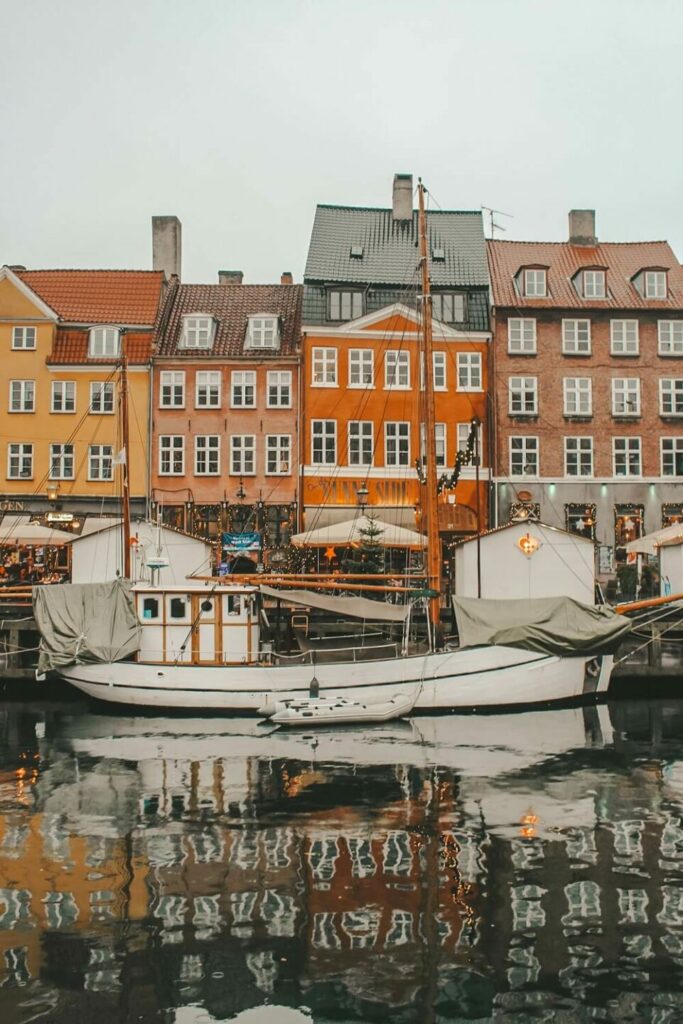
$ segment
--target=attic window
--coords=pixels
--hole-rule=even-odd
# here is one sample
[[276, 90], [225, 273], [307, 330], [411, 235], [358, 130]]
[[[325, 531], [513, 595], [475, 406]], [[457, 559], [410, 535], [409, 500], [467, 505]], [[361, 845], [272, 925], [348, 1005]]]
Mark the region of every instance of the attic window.
[[351, 246], [350, 250], [350, 254], [351, 258], [362, 259], [364, 254], [364, 246], [360, 244], [356, 244]]
[[600, 269], [588, 269], [583, 271], [583, 298], [606, 298], [605, 271]]
[[184, 316], [183, 323], [183, 328], [182, 343], [181, 347], [191, 349], [207, 349], [211, 347], [213, 342], [214, 326], [214, 320], [209, 316], [195, 316]]
[[667, 299], [667, 276], [665, 271], [651, 271], [649, 270], [645, 272], [645, 298], [663, 299]]
[[546, 269], [533, 269], [525, 269], [523, 273], [523, 294], [527, 297], [545, 297], [547, 293]]
[[94, 327], [90, 329], [89, 346], [89, 356], [93, 358], [115, 357], [118, 358], [120, 354], [120, 337], [121, 333], [118, 327]]
[[275, 349], [279, 348], [280, 343], [278, 317], [271, 315], [260, 315], [249, 317], [246, 343], [248, 348]]
[[434, 248], [432, 251], [432, 257], [433, 261], [444, 262], [445, 260], [445, 248]]

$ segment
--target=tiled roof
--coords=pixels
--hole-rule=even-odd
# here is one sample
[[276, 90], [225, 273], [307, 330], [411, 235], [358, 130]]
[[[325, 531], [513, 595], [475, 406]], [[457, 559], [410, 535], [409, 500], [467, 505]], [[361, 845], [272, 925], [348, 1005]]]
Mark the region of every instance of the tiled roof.
[[[417, 212], [410, 221], [394, 221], [392, 209], [374, 209], [338, 206], [317, 205], [304, 277], [305, 282], [331, 282], [408, 285], [417, 283], [419, 261]], [[427, 213], [427, 227], [430, 250], [443, 249], [445, 259], [437, 261], [432, 259], [430, 267], [431, 282], [436, 286], [487, 286], [489, 282], [482, 216], [480, 212], [435, 211]], [[363, 246], [363, 258], [351, 257], [351, 246]]]
[[[157, 330], [156, 356], [184, 355], [190, 358], [205, 358], [215, 356], [240, 356], [262, 358], [271, 356], [296, 354], [300, 343], [302, 290], [302, 285], [186, 285], [173, 283], [170, 287], [161, 318], [161, 327]], [[270, 314], [279, 317], [281, 337], [279, 350], [245, 349], [244, 345], [249, 315]], [[183, 317], [191, 314], [206, 314], [212, 316], [217, 323], [212, 349], [179, 349], [183, 328]]]
[[[654, 309], [683, 309], [683, 271], [668, 243], [662, 241], [627, 243], [604, 243], [590, 246], [555, 243], [489, 240], [488, 244], [489, 262], [494, 305], [501, 307]], [[640, 270], [650, 267], [668, 269], [668, 297], [664, 301], [641, 297], [631, 280]], [[608, 295], [607, 299], [582, 299], [571, 280], [584, 267], [605, 267]], [[516, 288], [514, 279], [521, 267], [534, 266], [548, 266], [547, 276], [548, 296], [544, 298], [522, 296]]]
[[159, 303], [164, 276], [162, 271], [103, 270], [19, 270], [16, 274], [58, 314], [62, 321], [91, 324], [102, 323], [141, 325], [154, 325]]
[[[51, 353], [47, 360], [48, 365], [59, 364], [75, 365], [79, 364], [98, 365], [110, 365], [117, 360], [111, 357], [97, 358], [88, 357], [89, 332], [85, 330], [58, 328]], [[131, 332], [125, 332], [125, 341], [127, 360], [130, 364], [144, 364], [148, 362], [151, 356], [153, 341], [151, 332]]]

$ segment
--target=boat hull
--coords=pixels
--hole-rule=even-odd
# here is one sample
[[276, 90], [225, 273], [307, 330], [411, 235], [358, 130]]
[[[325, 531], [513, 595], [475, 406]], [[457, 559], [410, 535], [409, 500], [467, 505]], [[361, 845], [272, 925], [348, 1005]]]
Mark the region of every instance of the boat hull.
[[61, 676], [88, 696], [114, 703], [141, 707], [255, 712], [268, 701], [306, 697], [316, 681], [321, 696], [366, 701], [382, 701], [400, 691], [403, 695], [415, 695], [415, 710], [467, 710], [591, 700], [607, 691], [613, 659], [563, 658], [503, 647], [484, 647], [372, 662], [285, 666], [208, 666], [162, 665], [127, 662], [76, 665], [60, 670]]

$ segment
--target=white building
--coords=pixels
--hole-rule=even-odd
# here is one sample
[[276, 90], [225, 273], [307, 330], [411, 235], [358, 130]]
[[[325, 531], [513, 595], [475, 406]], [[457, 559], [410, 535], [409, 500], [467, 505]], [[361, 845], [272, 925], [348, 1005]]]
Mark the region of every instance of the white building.
[[683, 593], [683, 539], [665, 541], [659, 549], [660, 565], [660, 586], [662, 595]]
[[[212, 568], [212, 547], [210, 543], [172, 528], [143, 521], [131, 524], [131, 575], [134, 581], [151, 581], [150, 563], [162, 561], [166, 563], [155, 574], [155, 581], [165, 585], [184, 582], [187, 578], [196, 575], [210, 576]], [[102, 582], [115, 579], [117, 575], [122, 575], [123, 557], [123, 530], [120, 523], [115, 522], [92, 532], [85, 532], [72, 540], [72, 555], [71, 578], [73, 583]]]

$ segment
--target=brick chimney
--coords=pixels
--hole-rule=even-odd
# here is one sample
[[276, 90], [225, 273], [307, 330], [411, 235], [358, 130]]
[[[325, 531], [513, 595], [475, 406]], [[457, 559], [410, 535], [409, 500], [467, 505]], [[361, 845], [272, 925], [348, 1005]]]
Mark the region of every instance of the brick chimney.
[[175, 216], [152, 216], [153, 269], [163, 271], [168, 281], [173, 274], [181, 279], [181, 257], [182, 228], [180, 220]]
[[242, 285], [244, 275], [242, 271], [226, 270], [218, 270], [218, 278], [219, 284], [226, 285]]
[[569, 213], [569, 243], [576, 245], [593, 246], [597, 245], [598, 240], [595, 233], [595, 210], [585, 209], [583, 210], [571, 210]]
[[393, 184], [393, 201], [392, 208], [394, 221], [412, 221], [413, 215], [413, 179], [412, 174], [397, 174], [394, 175]]
[[281, 275], [280, 285], [293, 285], [293, 276], [291, 272], [283, 272]]

